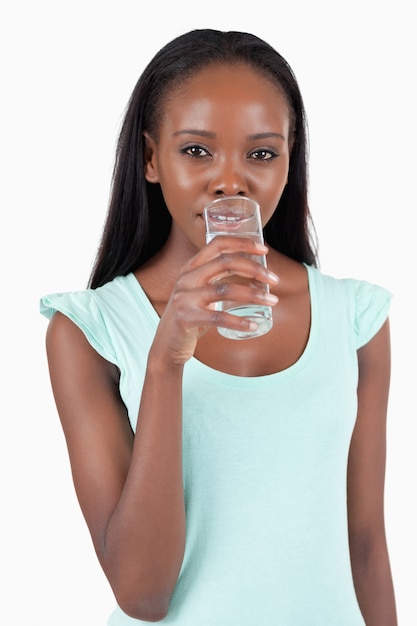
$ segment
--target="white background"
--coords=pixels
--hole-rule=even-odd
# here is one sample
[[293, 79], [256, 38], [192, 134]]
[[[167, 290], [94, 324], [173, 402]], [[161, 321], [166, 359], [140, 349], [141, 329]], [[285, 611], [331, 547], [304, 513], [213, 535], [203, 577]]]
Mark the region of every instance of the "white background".
[[0, 17], [1, 73], [1, 211], [2, 325], [2, 408], [0, 441], [2, 613], [10, 626], [103, 626], [114, 604], [109, 587], [99, 567], [73, 492], [67, 454], [50, 390], [44, 348], [46, 320], [37, 313], [41, 294], [85, 288], [106, 211], [115, 143], [124, 108], [140, 72], [158, 49], [174, 37], [195, 27], [250, 31], [267, 40], [287, 58], [298, 77], [309, 118], [311, 149], [311, 205], [319, 237], [322, 271], [338, 276], [351, 276], [382, 284], [394, 293], [391, 315], [393, 372], [389, 412], [386, 496], [386, 523], [401, 626], [415, 626], [416, 495], [415, 402], [416, 307], [414, 255], [416, 200], [416, 135], [415, 37], [411, 0], [292, 1], [230, 2], [215, 0], [201, 4], [191, 1], [166, 2], [73, 0], [69, 1], [4, 2]]

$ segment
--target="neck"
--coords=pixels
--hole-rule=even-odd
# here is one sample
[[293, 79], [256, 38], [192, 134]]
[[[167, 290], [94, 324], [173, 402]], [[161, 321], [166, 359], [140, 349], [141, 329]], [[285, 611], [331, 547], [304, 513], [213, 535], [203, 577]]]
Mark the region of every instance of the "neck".
[[[169, 237], [161, 250], [142, 266], [137, 269], [135, 273], [142, 285], [146, 285], [149, 279], [153, 283], [153, 279], [157, 277], [159, 297], [164, 291], [168, 295], [170, 294], [174, 285], [178, 278], [184, 264], [193, 256], [198, 253], [198, 248], [192, 244], [178, 228], [173, 224]], [[159, 281], [161, 276], [163, 276], [163, 282]]]

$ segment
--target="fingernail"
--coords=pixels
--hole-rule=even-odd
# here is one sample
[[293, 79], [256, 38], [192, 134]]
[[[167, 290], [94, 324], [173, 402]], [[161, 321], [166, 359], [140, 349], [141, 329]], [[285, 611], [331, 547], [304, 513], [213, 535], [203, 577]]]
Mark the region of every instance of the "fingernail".
[[273, 294], [269, 293], [265, 293], [263, 297], [265, 300], [267, 302], [271, 304], [275, 304], [278, 302], [279, 298]]
[[278, 283], [279, 282], [279, 278], [276, 274], [269, 270], [267, 270], [267, 274], [269, 279], [273, 281], [274, 283]]

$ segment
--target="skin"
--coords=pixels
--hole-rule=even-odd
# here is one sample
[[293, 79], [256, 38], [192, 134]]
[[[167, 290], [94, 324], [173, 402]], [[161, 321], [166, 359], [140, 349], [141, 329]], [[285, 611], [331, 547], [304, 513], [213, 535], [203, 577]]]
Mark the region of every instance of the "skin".
[[[134, 437], [118, 389], [119, 372], [93, 350], [80, 330], [66, 317], [57, 313], [50, 322], [47, 334], [47, 350], [53, 389], [68, 448], [76, 491], [100, 562], [122, 609], [132, 617], [155, 622], [167, 614], [184, 555], [185, 527], [181, 439], [183, 366], [192, 355], [217, 370], [240, 376], [258, 376], [280, 371], [296, 362], [306, 346], [310, 325], [310, 301], [305, 267], [270, 249], [267, 257], [269, 272], [240, 253], [261, 254], [266, 252], [247, 239], [220, 237], [205, 246], [202, 208], [218, 196], [237, 194], [247, 195], [260, 202], [264, 224], [270, 219], [287, 181], [291, 144], [289, 111], [285, 99], [276, 86], [246, 66], [217, 65], [200, 71], [167, 99], [157, 137], [146, 134], [146, 179], [160, 184], [174, 224], [165, 247], [135, 274], [161, 318], [149, 355], [136, 432]], [[358, 353], [360, 371], [358, 416], [350, 451], [348, 473], [349, 532], [354, 583], [366, 626], [396, 626], [395, 605], [384, 528], [383, 505], [386, 412], [389, 381], [389, 322]], [[269, 284], [274, 317], [273, 329], [265, 337], [232, 343], [217, 333], [216, 326], [247, 330], [248, 321], [213, 310], [213, 303], [225, 297], [211, 281], [226, 273], [245, 275]], [[229, 285], [230, 296], [243, 302], [249, 297], [265, 303], [265, 292], [241, 285]]]

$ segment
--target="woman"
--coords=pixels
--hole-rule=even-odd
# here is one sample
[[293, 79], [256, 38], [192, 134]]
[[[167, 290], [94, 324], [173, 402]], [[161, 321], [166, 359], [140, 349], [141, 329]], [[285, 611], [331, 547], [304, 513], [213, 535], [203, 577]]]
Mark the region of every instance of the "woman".
[[[119, 604], [108, 623], [113, 626], [159, 620], [177, 625], [395, 626], [395, 602], [384, 528], [383, 505], [386, 415], [389, 381], [388, 292], [364, 281], [333, 279], [317, 271], [307, 199], [306, 136], [303, 104], [295, 77], [285, 60], [270, 46], [251, 34], [203, 30], [189, 32], [166, 45], [145, 69], [131, 97], [118, 144], [110, 209], [88, 290], [43, 297], [42, 312], [51, 319], [46, 336], [52, 387], [68, 446], [76, 492], [100, 562]], [[267, 248], [244, 238], [218, 237], [205, 246], [203, 210], [213, 199], [231, 195], [249, 196], [260, 204]], [[236, 301], [266, 303], [273, 307], [273, 327], [267, 335], [244, 341], [225, 340], [215, 328], [249, 330], [251, 321], [214, 310], [226, 291], [215, 279], [226, 273], [245, 276], [269, 285], [269, 297], [263, 289], [230, 283], [227, 294]], [[268, 270], [249, 258], [267, 252]]]

